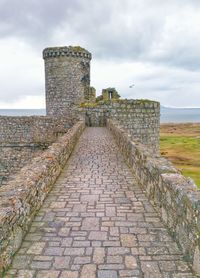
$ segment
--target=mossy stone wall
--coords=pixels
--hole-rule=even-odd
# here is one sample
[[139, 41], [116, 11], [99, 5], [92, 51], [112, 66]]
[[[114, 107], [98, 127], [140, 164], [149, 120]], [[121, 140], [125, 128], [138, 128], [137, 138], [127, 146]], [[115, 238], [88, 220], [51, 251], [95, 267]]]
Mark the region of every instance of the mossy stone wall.
[[117, 120], [119, 124], [129, 131], [135, 140], [138, 140], [142, 143], [149, 146], [154, 152], [159, 152], [159, 139], [160, 117], [160, 104], [157, 102], [146, 100], [117, 100], [113, 101], [102, 101], [92, 104], [82, 104], [82, 108], [85, 110], [86, 126], [106, 126], [107, 119], [112, 119]]

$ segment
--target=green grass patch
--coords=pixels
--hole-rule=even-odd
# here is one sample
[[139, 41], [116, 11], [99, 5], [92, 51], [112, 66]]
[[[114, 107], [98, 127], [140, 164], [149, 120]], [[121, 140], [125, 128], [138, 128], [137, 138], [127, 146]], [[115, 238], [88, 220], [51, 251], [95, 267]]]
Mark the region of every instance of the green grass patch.
[[181, 166], [181, 168], [183, 175], [187, 177], [191, 177], [195, 182], [198, 186], [199, 188], [200, 186], [200, 171], [199, 167], [182, 166]]
[[[184, 176], [189, 177], [191, 177], [200, 188], [200, 139], [196, 137], [170, 134], [163, 133], [163, 135], [161, 132], [160, 141], [160, 147], [161, 155], [162, 155], [166, 157], [179, 169], [180, 169]], [[187, 129], [185, 132], [187, 133]]]

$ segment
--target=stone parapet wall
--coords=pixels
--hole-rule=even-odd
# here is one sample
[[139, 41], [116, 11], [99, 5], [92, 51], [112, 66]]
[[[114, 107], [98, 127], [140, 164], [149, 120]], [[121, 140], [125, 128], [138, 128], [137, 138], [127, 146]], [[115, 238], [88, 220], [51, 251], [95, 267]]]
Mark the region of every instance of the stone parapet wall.
[[9, 182], [7, 185], [0, 188], [0, 274], [10, 265], [13, 256], [20, 246], [23, 238], [26, 233], [35, 214], [42, 204], [46, 196], [55, 182], [61, 171], [61, 170], [66, 163], [73, 149], [85, 126], [84, 121], [79, 121], [61, 137], [39, 156], [33, 159], [31, 163], [23, 168], [21, 170], [15, 178], [15, 180]]
[[83, 110], [85, 111], [85, 117], [86, 125], [92, 127], [101, 127], [106, 126], [106, 120], [109, 116], [110, 118], [110, 103], [109, 106], [104, 104], [97, 105], [96, 103], [92, 104], [84, 104]]
[[146, 147], [138, 142], [134, 142], [134, 137], [124, 129], [115, 121], [109, 119], [107, 122], [107, 126], [113, 134], [119, 146], [127, 161], [150, 200], [155, 207], [163, 221], [168, 228], [171, 234], [178, 243], [183, 251], [186, 260], [192, 262], [195, 272], [200, 275], [200, 192], [196, 186], [191, 180], [184, 177], [181, 174], [168, 160], [158, 155], [153, 156]]
[[32, 158], [39, 155], [47, 146], [44, 144], [38, 145], [32, 144], [21, 146], [23, 145], [15, 145], [9, 144], [6, 146], [1, 146], [0, 144], [0, 186], [7, 184], [9, 180], [14, 178], [15, 174], [23, 167], [28, 163], [30, 162]]
[[106, 126], [106, 119], [110, 118], [116, 120], [126, 129], [132, 134], [134, 138], [139, 140], [144, 144], [150, 146], [154, 152], [159, 152], [159, 139], [160, 117], [160, 104], [157, 102], [146, 100], [118, 100], [114, 101], [99, 102], [94, 104], [84, 104], [81, 106], [85, 109], [86, 117], [86, 125], [91, 126]]
[[19, 117], [11, 116], [0, 116], [0, 145], [16, 144], [16, 143], [20, 144], [33, 143], [41, 143], [50, 144], [56, 140], [59, 135], [64, 133], [76, 122], [75, 118], [58, 117], [36, 116], [23, 116]]

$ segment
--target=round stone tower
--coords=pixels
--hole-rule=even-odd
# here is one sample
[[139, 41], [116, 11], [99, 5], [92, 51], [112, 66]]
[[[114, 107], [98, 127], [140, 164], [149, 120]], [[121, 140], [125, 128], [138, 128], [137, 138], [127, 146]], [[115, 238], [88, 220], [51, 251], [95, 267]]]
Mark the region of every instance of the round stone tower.
[[85, 97], [88, 93], [90, 85], [90, 67], [91, 53], [84, 49], [78, 46], [64, 46], [62, 47], [55, 47], [47, 48], [43, 50], [43, 56], [45, 63], [45, 77], [46, 99], [46, 107], [47, 115], [57, 115], [62, 116], [74, 114], [73, 112], [76, 105], [84, 101]]

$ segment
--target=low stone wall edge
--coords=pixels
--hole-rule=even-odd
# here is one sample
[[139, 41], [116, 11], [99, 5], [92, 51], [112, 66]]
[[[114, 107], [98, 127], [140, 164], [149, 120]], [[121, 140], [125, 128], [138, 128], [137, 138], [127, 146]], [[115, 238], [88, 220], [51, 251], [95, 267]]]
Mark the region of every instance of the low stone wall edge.
[[129, 165], [133, 170], [141, 185], [146, 192], [149, 199], [156, 209], [165, 225], [168, 227], [170, 233], [180, 246], [186, 259], [192, 263], [194, 271], [200, 276], [200, 191], [197, 187], [191, 180], [186, 178], [167, 160], [158, 155], [153, 156], [144, 145], [138, 142], [134, 142], [132, 136], [129, 134], [115, 121], [108, 119], [107, 122], [107, 126], [113, 134], [116, 141], [127, 161]]
[[45, 151], [44, 151], [42, 155], [33, 159], [31, 163], [21, 169], [21, 171], [16, 175], [16, 179], [8, 183], [7, 185], [0, 188], [0, 276], [10, 264], [13, 256], [20, 246], [23, 238], [27, 231], [36, 212], [41, 206], [44, 200], [67, 161], [77, 141], [85, 127], [85, 121], [79, 121]]

